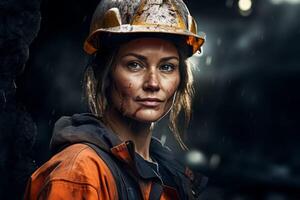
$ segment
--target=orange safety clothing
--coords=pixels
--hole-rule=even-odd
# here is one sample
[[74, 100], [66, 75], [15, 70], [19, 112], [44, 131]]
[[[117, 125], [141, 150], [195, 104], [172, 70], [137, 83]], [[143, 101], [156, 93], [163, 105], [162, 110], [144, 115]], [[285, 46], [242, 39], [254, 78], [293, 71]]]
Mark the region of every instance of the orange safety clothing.
[[[182, 166], [175, 162], [170, 150], [162, 146], [157, 139], [152, 138], [150, 148], [150, 154], [157, 162], [158, 166], [142, 159], [138, 154], [130, 150], [130, 141], [122, 142], [101, 123], [97, 118], [90, 114], [78, 114], [69, 118], [64, 117], [57, 122], [54, 129], [54, 133], [51, 142], [51, 148], [56, 154], [48, 161], [32, 174], [28, 182], [25, 194], [25, 200], [47, 199], [54, 200], [64, 199], [115, 200], [125, 198], [119, 194], [116, 180], [111, 170], [103, 159], [99, 155], [96, 151], [86, 144], [87, 142], [100, 146], [107, 145], [111, 156], [121, 161], [125, 165], [119, 168], [132, 171], [138, 183], [136, 190], [139, 191], [140, 199], [148, 200], [155, 178], [161, 179], [162, 191], [160, 196], [160, 200], [193, 199], [191, 182], [182, 170]], [[202, 178], [202, 182], [197, 181], [202, 188], [206, 183], [206, 178]], [[155, 167], [158, 167], [157, 172]]]

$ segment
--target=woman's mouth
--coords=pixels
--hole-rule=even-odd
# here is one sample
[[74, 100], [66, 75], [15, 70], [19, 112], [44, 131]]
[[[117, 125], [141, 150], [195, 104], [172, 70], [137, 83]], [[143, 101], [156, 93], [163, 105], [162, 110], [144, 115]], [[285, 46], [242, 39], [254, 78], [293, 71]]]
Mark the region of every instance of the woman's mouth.
[[138, 101], [137, 102], [143, 106], [148, 107], [156, 107], [160, 105], [163, 101], [157, 98], [140, 98], [136, 100]]

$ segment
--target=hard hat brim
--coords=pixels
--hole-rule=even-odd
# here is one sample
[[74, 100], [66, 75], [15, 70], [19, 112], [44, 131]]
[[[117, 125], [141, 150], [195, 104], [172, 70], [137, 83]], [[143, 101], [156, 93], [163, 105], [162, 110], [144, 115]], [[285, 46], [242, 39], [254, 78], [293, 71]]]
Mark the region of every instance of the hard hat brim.
[[84, 49], [87, 54], [93, 54], [102, 48], [101, 39], [103, 33], [115, 35], [132, 34], [138, 34], [147, 33], [173, 35], [181, 36], [185, 37], [186, 44], [191, 50], [192, 54], [193, 54], [200, 50], [205, 40], [205, 34], [201, 33], [197, 34], [174, 27], [157, 25], [147, 25], [149, 26], [141, 25], [131, 25], [128, 24], [109, 28], [101, 28], [96, 30], [92, 32], [86, 40], [84, 44]]

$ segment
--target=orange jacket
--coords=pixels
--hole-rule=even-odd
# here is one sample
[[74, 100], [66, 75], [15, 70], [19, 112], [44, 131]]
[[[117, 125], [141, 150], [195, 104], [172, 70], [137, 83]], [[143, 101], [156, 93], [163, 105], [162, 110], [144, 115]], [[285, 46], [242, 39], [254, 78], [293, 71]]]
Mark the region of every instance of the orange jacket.
[[[107, 145], [112, 156], [122, 161], [125, 165], [133, 167], [138, 181], [138, 189], [144, 200], [149, 199], [149, 195], [153, 184], [153, 178], [159, 174], [150, 169], [148, 163], [136, 154], [131, 152], [127, 142], [122, 142], [118, 140], [116, 136], [108, 131], [96, 118], [89, 114], [75, 115], [69, 119], [65, 117], [61, 119], [56, 123], [53, 136], [51, 142], [51, 149], [57, 152], [52, 158], [33, 173], [28, 182], [25, 194], [25, 200], [48, 199], [58, 200], [61, 199], [87, 199], [91, 200], [96, 199], [106, 200], [124, 199], [118, 195], [118, 191], [115, 178], [113, 176], [111, 171], [103, 159], [89, 146], [83, 143], [89, 142], [99, 146], [100, 143]], [[161, 200], [194, 199], [191, 194], [192, 190], [188, 180], [187, 176], [183, 175], [182, 167], [176, 164], [173, 160], [172, 154], [155, 139], [152, 139], [150, 147], [150, 153], [161, 167], [170, 171], [169, 177], [175, 177], [177, 184], [175, 187], [171, 186], [172, 182], [168, 186], [168, 181], [162, 184], [163, 189], [160, 198]]]
[[[75, 144], [68, 147], [54, 156], [36, 171], [32, 175], [27, 186], [25, 197], [25, 200], [46, 199], [52, 200], [66, 199], [70, 199], [109, 200], [115, 200], [119, 199], [115, 181], [110, 171], [104, 161], [99, 157], [95, 151], [85, 144]], [[171, 200], [179, 199], [176, 190], [171, 188], [165, 188], [161, 197], [162, 200]], [[141, 191], [145, 200], [149, 199], [149, 195], [151, 187], [151, 181], [146, 182], [140, 182]]]

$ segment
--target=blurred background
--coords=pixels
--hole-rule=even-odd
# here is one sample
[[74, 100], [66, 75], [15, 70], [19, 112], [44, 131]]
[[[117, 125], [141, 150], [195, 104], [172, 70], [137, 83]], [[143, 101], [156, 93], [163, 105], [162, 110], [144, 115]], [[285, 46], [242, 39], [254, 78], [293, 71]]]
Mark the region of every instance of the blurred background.
[[[191, 60], [195, 68], [195, 96], [193, 104], [193, 117], [185, 139], [191, 150], [188, 154], [180, 153], [177, 145], [166, 125], [166, 120], [161, 121], [160, 129], [155, 131], [156, 136], [175, 150], [194, 169], [209, 177], [208, 187], [202, 194], [202, 199], [219, 200], [287, 200], [300, 199], [300, 116], [300, 95], [299, 91], [300, 81], [300, 0], [185, 0], [198, 24], [198, 30], [206, 34], [206, 41], [201, 55], [194, 56]], [[53, 0], [43, 0], [41, 6], [41, 26], [37, 37], [30, 47], [30, 55], [24, 73], [17, 78], [18, 97], [23, 103], [37, 125], [37, 135], [33, 153], [33, 157], [39, 167], [50, 157], [48, 146], [54, 123], [61, 116], [87, 111], [82, 99], [82, 75], [88, 60], [82, 48], [84, 39], [87, 35], [92, 14], [98, 1], [94, 0], [87, 1]]]

